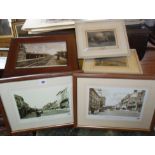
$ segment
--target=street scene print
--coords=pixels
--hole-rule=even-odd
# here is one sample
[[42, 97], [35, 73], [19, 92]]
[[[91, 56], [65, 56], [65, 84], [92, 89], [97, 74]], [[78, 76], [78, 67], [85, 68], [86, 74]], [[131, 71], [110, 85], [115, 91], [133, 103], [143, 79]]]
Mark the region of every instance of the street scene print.
[[115, 35], [114, 31], [93, 31], [95, 32], [91, 31], [93, 32], [87, 32], [88, 42], [88, 47], [104, 47], [109, 46], [107, 47], [112, 46], [116, 46], [116, 42]]
[[128, 88], [112, 88], [109, 87], [105, 88], [89, 88], [89, 101], [88, 114], [92, 116], [102, 116], [100, 117], [106, 116], [125, 117], [129, 117], [137, 119], [140, 119], [146, 96], [146, 94], [147, 90], [134, 89]]
[[39, 117], [47, 116], [52, 115], [56, 115], [61, 114], [70, 113], [70, 103], [69, 94], [70, 92], [68, 87], [58, 90], [57, 88], [56, 92], [54, 89], [43, 89], [24, 91], [15, 93], [14, 96], [15, 102], [19, 113], [20, 119], [25, 119]]
[[31, 43], [20, 44], [20, 47], [18, 55], [16, 64], [16, 68], [29, 68], [46, 67], [63, 66], [67, 66], [67, 51], [66, 42], [49, 42], [47, 43]]
[[128, 64], [127, 58], [125, 57], [119, 57], [113, 58], [114, 57], [110, 58], [99, 58], [95, 59], [95, 66], [111, 66], [122, 67], [126, 67]]

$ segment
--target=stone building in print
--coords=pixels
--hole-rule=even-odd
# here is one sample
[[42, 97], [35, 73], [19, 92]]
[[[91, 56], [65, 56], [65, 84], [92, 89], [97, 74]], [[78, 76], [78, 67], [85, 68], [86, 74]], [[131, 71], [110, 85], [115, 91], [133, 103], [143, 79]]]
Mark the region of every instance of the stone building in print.
[[69, 96], [67, 88], [63, 89], [63, 90], [58, 92], [56, 96], [57, 96], [57, 104], [58, 104], [60, 108], [69, 108]]
[[60, 91], [56, 94], [56, 100], [50, 102], [43, 106], [43, 110], [53, 110], [56, 109], [54, 110], [58, 109], [56, 110], [60, 109], [69, 108], [69, 96], [67, 88], [64, 89]]
[[134, 92], [125, 96], [118, 105], [117, 107], [119, 107], [119, 109], [129, 110], [141, 112], [142, 107], [144, 100], [145, 94], [145, 90], [137, 91], [139, 90], [134, 90]]
[[20, 44], [20, 50], [19, 51], [17, 60], [20, 61], [27, 59], [26, 58], [26, 49], [24, 45], [22, 44]]
[[94, 112], [99, 112], [104, 111], [105, 101], [105, 97], [99, 95], [95, 89], [94, 88], [90, 88], [89, 91], [89, 112], [92, 114], [96, 113]]
[[14, 95], [14, 96], [19, 113], [20, 117], [20, 118], [24, 118], [25, 116], [33, 111], [33, 108], [30, 107], [28, 103], [25, 102], [23, 97], [19, 95]]

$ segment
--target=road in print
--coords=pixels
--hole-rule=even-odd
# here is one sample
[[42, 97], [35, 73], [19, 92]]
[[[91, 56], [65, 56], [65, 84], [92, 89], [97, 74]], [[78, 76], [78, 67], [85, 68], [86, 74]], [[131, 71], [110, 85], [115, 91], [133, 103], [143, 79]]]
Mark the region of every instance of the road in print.
[[19, 113], [20, 119], [24, 119], [38, 117], [62, 114], [71, 112], [70, 111], [70, 100], [69, 96], [70, 92], [70, 89], [66, 87], [67, 88], [57, 88], [57, 90], [54, 90], [54, 88], [49, 90], [50, 89], [42, 89], [17, 92], [14, 94], [14, 98], [16, 103], [17, 108]]

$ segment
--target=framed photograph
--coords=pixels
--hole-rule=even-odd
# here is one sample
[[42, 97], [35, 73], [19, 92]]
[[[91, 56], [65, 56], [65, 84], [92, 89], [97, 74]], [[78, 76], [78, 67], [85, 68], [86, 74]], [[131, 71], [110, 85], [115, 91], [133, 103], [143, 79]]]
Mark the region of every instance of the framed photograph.
[[69, 125], [73, 125], [73, 110], [72, 79], [72, 73], [58, 73], [56, 74], [47, 74], [27, 76], [13, 78], [9, 78], [0, 80], [0, 94], [2, 103], [11, 128], [11, 132], [14, 133], [41, 129], [51, 127], [56, 127]]
[[12, 23], [14, 37], [28, 37], [29, 36], [28, 31], [26, 31], [22, 30], [22, 25], [23, 27], [24, 22], [16, 22]]
[[54, 72], [71, 71], [77, 69], [78, 67], [77, 59], [76, 54], [76, 48], [75, 35], [70, 33], [66, 33], [68, 34], [56, 34], [49, 36], [41, 37], [21, 38], [17, 38], [13, 39], [11, 45], [7, 60], [6, 67], [4, 74], [5, 78], [6, 76], [23, 75], [34, 74], [47, 73]]
[[0, 39], [3, 38], [4, 39], [5, 38], [9, 38], [13, 37], [11, 24], [11, 20], [5, 19], [0, 19]]
[[85, 59], [83, 63], [83, 70], [84, 72], [101, 73], [115, 73], [132, 74], [141, 74], [143, 73], [141, 65], [139, 61], [137, 53], [135, 49], [133, 49], [132, 51], [131, 49], [131, 54], [127, 57], [117, 57], [103, 58], [89, 59]]
[[151, 130], [154, 112], [155, 106], [154, 102], [155, 98], [154, 91], [155, 93], [155, 85], [154, 80], [148, 79], [130, 79], [110, 78], [106, 78], [106, 76], [80, 73], [80, 74], [76, 73], [74, 76], [75, 90], [74, 95], [77, 96], [77, 105], [76, 110], [77, 108], [76, 114], [77, 112], [76, 125], [77, 127], [94, 128], [103, 128], [123, 130], [130, 130], [149, 131]]
[[11, 39], [13, 36], [12, 28], [11, 24], [11, 20], [7, 19], [0, 19], [0, 47], [9, 48]]
[[111, 57], [126, 56], [130, 53], [128, 41], [126, 31], [125, 25], [123, 21], [117, 20], [106, 20], [104, 21], [89, 21], [77, 22], [75, 26], [76, 28], [76, 36], [78, 52], [78, 58], [92, 58]]

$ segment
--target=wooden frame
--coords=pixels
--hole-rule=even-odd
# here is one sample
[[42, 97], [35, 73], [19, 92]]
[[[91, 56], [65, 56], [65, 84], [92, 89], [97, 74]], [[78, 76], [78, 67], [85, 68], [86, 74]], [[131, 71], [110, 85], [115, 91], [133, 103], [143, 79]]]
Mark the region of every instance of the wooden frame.
[[[37, 74], [44, 73], [57, 72], [70, 71], [74, 70], [78, 68], [76, 53], [76, 49], [75, 34], [71, 33], [66, 33], [68, 34], [54, 34], [50, 36], [41, 37], [21, 38], [17, 38], [12, 40], [10, 49], [7, 60], [6, 67], [4, 74], [5, 77], [14, 76], [26, 75], [31, 74]], [[59, 53], [59, 50], [63, 50], [61, 51]], [[42, 52], [45, 51], [46, 49], [46, 52]]]
[[137, 74], [141, 74], [143, 73], [140, 62], [139, 61], [137, 53], [135, 49], [132, 49], [131, 52], [130, 56], [126, 57], [119, 57], [107, 58], [89, 59], [85, 59], [83, 63], [83, 68], [82, 68], [84, 72], [86, 72], [91, 73], [89, 72], [96, 73], [116, 73]]
[[8, 55], [9, 48], [0, 48], [0, 57], [7, 57]]
[[77, 22], [75, 26], [76, 28], [76, 36], [78, 52], [78, 58], [93, 58], [108, 57], [112, 57], [125, 56], [129, 55], [130, 51], [129, 50], [129, 46], [126, 31], [126, 29], [123, 21], [117, 20], [114, 21], [110, 20], [104, 21], [91, 21]]
[[0, 57], [0, 69], [5, 69], [5, 68], [7, 57]]
[[0, 79], [2, 77], [4, 69], [0, 69]]
[[[145, 131], [149, 131], [153, 128], [154, 110], [155, 106], [154, 103], [155, 98], [154, 96], [155, 88], [155, 84], [154, 82], [155, 78], [154, 76], [146, 75], [131, 75], [119, 74], [121, 75], [113, 74], [100, 74], [98, 75], [79, 72], [80, 73], [75, 73], [73, 74], [74, 78], [74, 101], [75, 105], [74, 110], [75, 115], [74, 121], [75, 119], [75, 127], [86, 128], [112, 129], [119, 130], [128, 130]], [[143, 91], [145, 92], [144, 98], [142, 104], [141, 111], [140, 109], [140, 114], [136, 116], [124, 116], [128, 113], [121, 115], [115, 116], [111, 114], [106, 116], [105, 114], [99, 115], [99, 113], [95, 112], [93, 113], [95, 114], [90, 114], [89, 107], [90, 100], [89, 98], [90, 92], [90, 88], [98, 89], [101, 88], [102, 92], [105, 88], [105, 92], [109, 90], [108, 89], [112, 92], [113, 89], [117, 90], [122, 93], [122, 92], [130, 89], [132, 91], [137, 90], [138, 92]], [[131, 114], [129, 110], [125, 111], [123, 112], [127, 112]], [[112, 93], [111, 94], [112, 96], [116, 96]], [[107, 97], [106, 94], [105, 97]]]
[[13, 24], [15, 22], [25, 22], [26, 19], [12, 19]]
[[21, 37], [28, 37], [29, 36], [28, 32], [21, 29], [24, 23], [24, 21], [22, 22], [14, 22], [13, 21], [12, 26], [14, 37], [18, 37], [16, 38]]
[[3, 74], [5, 67], [8, 53], [8, 50], [10, 49], [6, 48], [0, 48], [0, 79], [3, 75]]
[[[7, 127], [11, 134], [17, 134], [19, 133], [40, 130], [46, 128], [72, 126], [74, 121], [73, 120], [73, 97], [72, 93], [73, 89], [72, 82], [72, 72], [65, 72], [67, 73], [44, 74], [35, 75], [18, 77], [14, 78], [1, 79], [0, 82], [1, 87], [0, 88], [0, 98], [2, 110], [5, 119], [5, 123]], [[53, 106], [59, 103], [61, 106], [56, 107], [53, 109], [48, 106], [55, 107]], [[24, 112], [21, 105], [25, 105], [27, 110]], [[50, 97], [50, 102], [57, 101], [50, 104], [48, 99], [46, 99]], [[46, 104], [42, 105], [43, 99]], [[58, 102], [61, 100], [66, 102]], [[63, 91], [66, 95], [62, 94]], [[43, 95], [39, 95], [40, 92]], [[69, 100], [65, 100], [65, 96], [67, 99]], [[61, 94], [63, 96], [61, 99]], [[39, 100], [39, 96], [41, 96], [40, 98]], [[38, 101], [42, 100], [42, 102]], [[39, 104], [41, 108], [40, 110]]]

